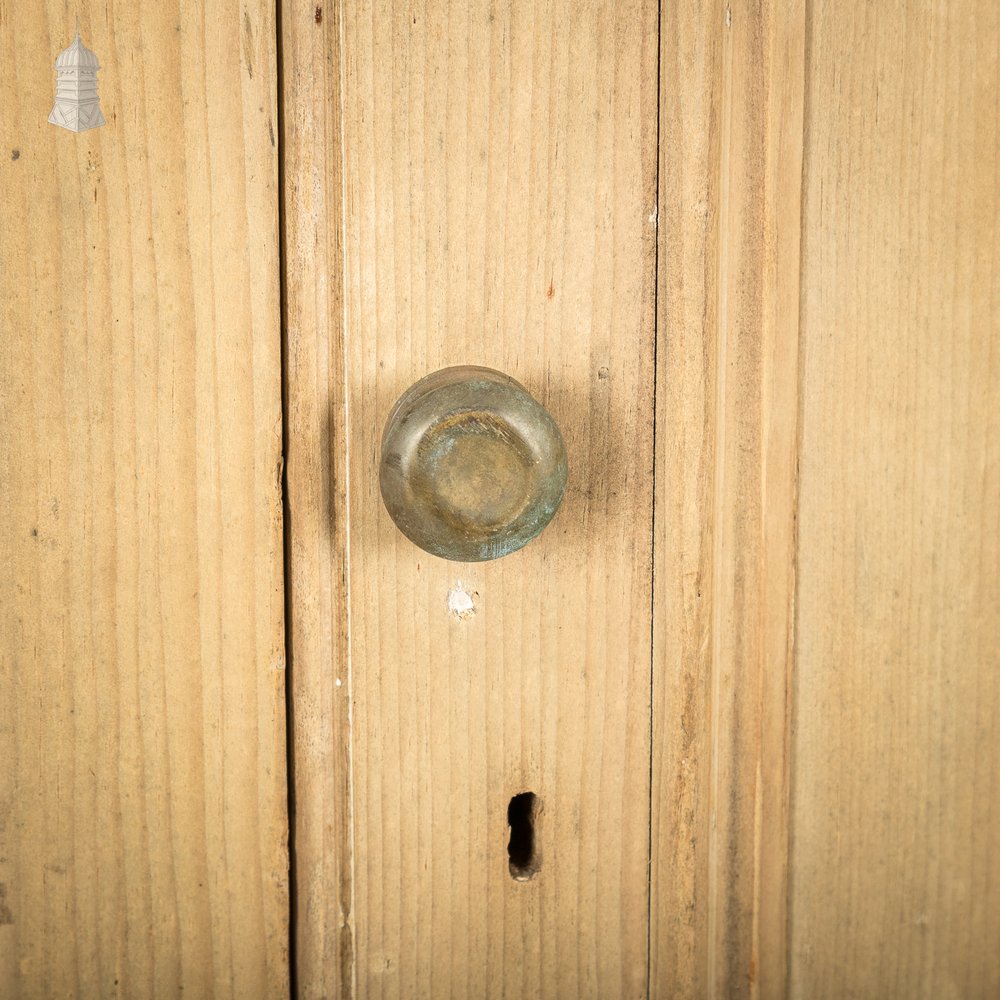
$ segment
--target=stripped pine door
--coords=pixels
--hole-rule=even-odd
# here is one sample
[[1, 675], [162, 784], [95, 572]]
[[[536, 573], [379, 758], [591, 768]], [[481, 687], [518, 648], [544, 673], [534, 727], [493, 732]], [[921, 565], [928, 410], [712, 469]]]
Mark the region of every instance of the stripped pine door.
[[[76, 135], [48, 124], [56, 58], [76, 26], [64, 4], [0, 2], [0, 203], [0, 995], [7, 996], [726, 998], [996, 998], [1000, 988], [1000, 400], [1000, 11], [992, 0], [895, 0], [885, 3], [750, 0], [298, 0], [81, 6], [80, 33], [99, 58], [103, 126]], [[395, 398], [425, 373], [453, 364], [483, 364], [511, 373], [552, 412], [565, 437], [571, 474], [563, 507], [536, 542], [496, 562], [457, 564], [422, 553], [397, 532], [378, 498], [379, 435]], [[537, 852], [530, 866], [510, 857], [509, 840], [529, 823]]]
[[[290, 603], [299, 993], [304, 996], [993, 997], [1000, 988], [1000, 885], [988, 859], [1000, 849], [994, 802], [1000, 761], [997, 725], [1000, 375], [997, 370], [998, 30], [995, 5], [976, 1], [876, 5], [669, 0], [661, 4], [398, 3], [283, 6], [288, 337]], [[377, 500], [378, 432], [396, 395], [428, 371], [453, 363], [487, 363], [514, 373], [551, 408], [569, 440], [571, 489], [563, 509], [537, 543], [499, 563], [464, 567], [421, 554], [395, 532]], [[526, 789], [539, 795], [540, 871], [523, 883], [507, 872], [505, 804]], [[476, 604], [473, 615], [448, 612], [457, 587]]]

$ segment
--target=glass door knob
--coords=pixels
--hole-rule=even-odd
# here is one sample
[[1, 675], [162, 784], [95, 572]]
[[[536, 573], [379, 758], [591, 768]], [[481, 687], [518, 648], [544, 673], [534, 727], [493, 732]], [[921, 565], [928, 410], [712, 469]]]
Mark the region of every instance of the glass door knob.
[[389, 416], [383, 434], [379, 469], [381, 494], [389, 514], [402, 533], [422, 549], [445, 559], [468, 562], [495, 559], [517, 550], [539, 534], [556, 513], [562, 498], [569, 470], [561, 432], [547, 411], [515, 379], [487, 367], [459, 366], [440, 370], [418, 381], [400, 397]]

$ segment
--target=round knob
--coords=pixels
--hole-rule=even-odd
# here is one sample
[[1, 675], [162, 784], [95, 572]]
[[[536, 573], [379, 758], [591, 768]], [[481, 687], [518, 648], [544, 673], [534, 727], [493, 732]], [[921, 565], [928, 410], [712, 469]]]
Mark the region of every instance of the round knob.
[[548, 524], [561, 502], [567, 477], [567, 460], [561, 433], [549, 414], [516, 380], [486, 367], [462, 366], [440, 370], [418, 381], [399, 399], [388, 418], [382, 441], [379, 482], [385, 507], [400, 530], [422, 549], [447, 559], [470, 562], [497, 558], [523, 547]]

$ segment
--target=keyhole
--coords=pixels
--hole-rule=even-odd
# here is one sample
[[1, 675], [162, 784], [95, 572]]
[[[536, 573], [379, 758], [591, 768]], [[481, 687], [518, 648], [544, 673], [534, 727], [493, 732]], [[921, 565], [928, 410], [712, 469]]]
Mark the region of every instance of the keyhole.
[[536, 820], [539, 809], [538, 801], [534, 793], [528, 791], [513, 796], [508, 806], [507, 819], [510, 830], [510, 837], [508, 845], [509, 867], [511, 877], [518, 881], [528, 881], [536, 874], [540, 867], [536, 841]]

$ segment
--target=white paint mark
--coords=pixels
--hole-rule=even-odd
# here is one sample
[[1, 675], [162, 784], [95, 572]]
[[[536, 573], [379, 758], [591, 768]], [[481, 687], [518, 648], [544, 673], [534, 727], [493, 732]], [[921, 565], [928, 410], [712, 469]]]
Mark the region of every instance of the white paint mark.
[[341, 679], [336, 677], [335, 682], [335, 686], [339, 688], [340, 687], [341, 687], [343, 683]]
[[449, 612], [460, 620], [466, 620], [475, 614], [475, 606], [474, 597], [479, 596], [476, 591], [468, 592], [461, 581], [456, 581], [455, 586], [449, 590], [447, 601]]

